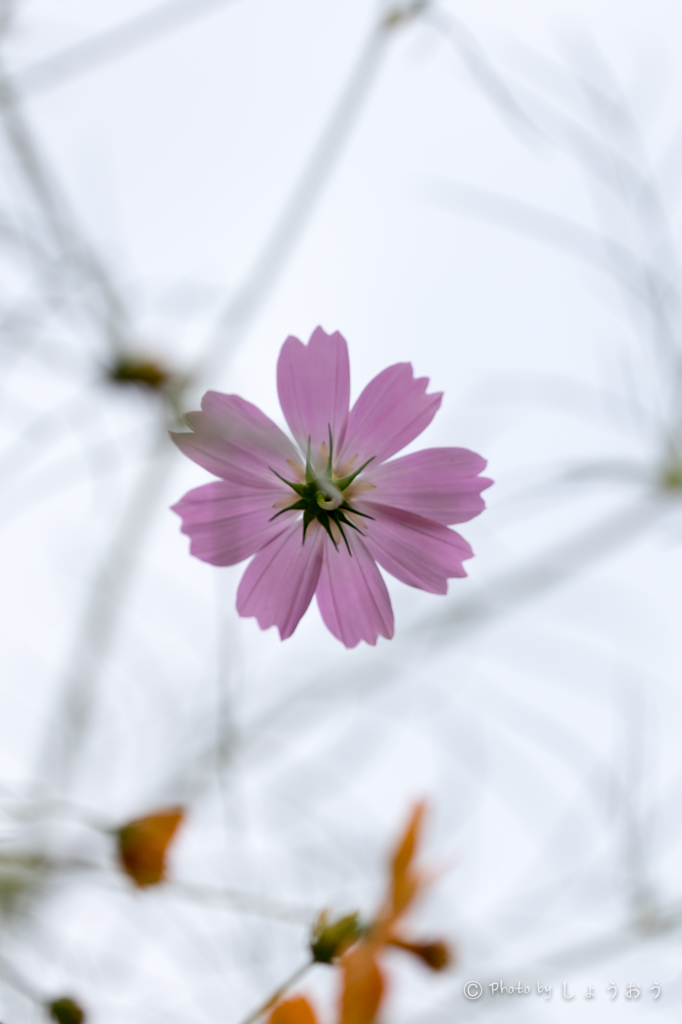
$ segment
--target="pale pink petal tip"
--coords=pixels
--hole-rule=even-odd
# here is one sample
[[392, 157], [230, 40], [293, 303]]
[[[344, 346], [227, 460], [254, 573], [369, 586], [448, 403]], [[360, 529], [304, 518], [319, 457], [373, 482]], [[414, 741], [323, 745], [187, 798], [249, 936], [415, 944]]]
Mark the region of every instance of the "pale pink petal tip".
[[371, 457], [376, 466], [404, 447], [421, 433], [429, 425], [441, 403], [442, 393], [427, 394], [428, 378], [414, 378], [412, 366], [406, 363], [392, 365], [380, 373], [366, 386], [349, 414], [346, 438], [342, 460], [357, 456], [357, 465]]
[[403, 510], [375, 504], [368, 501], [361, 505], [375, 519], [369, 526], [365, 543], [372, 557], [387, 571], [406, 584], [432, 593], [447, 594], [447, 579], [453, 577], [466, 577], [466, 572], [462, 562], [474, 556], [471, 547], [459, 534], [436, 522]]
[[202, 411], [187, 414], [185, 420], [193, 432], [171, 433], [171, 438], [184, 454], [216, 476], [240, 485], [258, 487], [271, 487], [276, 480], [273, 469], [284, 475], [290, 471], [290, 461], [301, 463], [300, 453], [290, 439], [257, 407], [235, 395], [225, 395], [208, 391], [202, 400]]
[[317, 523], [311, 524], [306, 535], [306, 542], [302, 544], [302, 530], [300, 522], [294, 522], [282, 533], [259, 551], [248, 566], [238, 588], [237, 611], [243, 617], [255, 617], [262, 629], [277, 625], [282, 641], [292, 634], [309, 605], [318, 584], [323, 554], [322, 542], [325, 535]]
[[219, 480], [191, 490], [171, 508], [182, 518], [182, 532], [191, 538], [190, 551], [193, 556], [217, 566], [234, 565], [256, 553], [284, 530], [295, 513], [289, 512], [272, 521], [274, 495], [266, 490], [253, 490]]
[[370, 464], [365, 476], [373, 485], [372, 499], [382, 504], [404, 509], [446, 525], [468, 521], [482, 512], [486, 506], [480, 492], [492, 485], [492, 480], [477, 475], [485, 469], [486, 461], [474, 452], [460, 448], [434, 448], [421, 450], [376, 466]]
[[280, 403], [288, 424], [301, 449], [305, 452], [309, 437], [314, 448], [328, 442], [330, 428], [337, 452], [341, 449], [344, 440], [348, 415], [350, 390], [350, 374], [347, 344], [340, 332], [329, 335], [319, 326], [313, 333], [306, 347], [298, 338], [290, 336], [285, 342], [280, 353], [277, 369], [277, 381]]
[[317, 601], [323, 620], [331, 632], [348, 648], [354, 648], [361, 640], [375, 646], [379, 635], [391, 640], [394, 633], [394, 622], [391, 604], [387, 589], [374, 561], [363, 541], [352, 531], [348, 531], [352, 558], [344, 546], [339, 546], [338, 551], [329, 543], [325, 545], [324, 559], [317, 589]]

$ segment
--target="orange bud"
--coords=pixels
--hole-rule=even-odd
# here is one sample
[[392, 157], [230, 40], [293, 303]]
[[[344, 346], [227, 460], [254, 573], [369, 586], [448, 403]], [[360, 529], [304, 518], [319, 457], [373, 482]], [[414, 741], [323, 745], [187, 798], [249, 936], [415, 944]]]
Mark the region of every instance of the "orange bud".
[[184, 809], [180, 807], [172, 807], [130, 822], [118, 830], [118, 852], [123, 869], [139, 888], [157, 884], [165, 879], [165, 860], [167, 849], [184, 815]]
[[268, 1024], [317, 1024], [317, 1022], [314, 1011], [306, 999], [302, 997], [294, 997], [278, 1004], [273, 1011], [268, 1020]]

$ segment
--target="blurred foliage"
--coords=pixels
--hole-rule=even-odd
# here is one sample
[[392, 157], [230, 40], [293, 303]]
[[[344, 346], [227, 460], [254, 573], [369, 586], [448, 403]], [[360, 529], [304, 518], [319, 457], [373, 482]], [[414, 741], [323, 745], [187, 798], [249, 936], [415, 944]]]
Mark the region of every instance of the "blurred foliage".
[[117, 830], [119, 858], [124, 871], [134, 882], [140, 888], [161, 883], [166, 878], [166, 857], [169, 846], [184, 816], [183, 808], [173, 807], [133, 820]]
[[49, 1010], [51, 1015], [58, 1024], [82, 1024], [86, 1019], [85, 1013], [76, 1001], [69, 997], [62, 997], [49, 1004]]

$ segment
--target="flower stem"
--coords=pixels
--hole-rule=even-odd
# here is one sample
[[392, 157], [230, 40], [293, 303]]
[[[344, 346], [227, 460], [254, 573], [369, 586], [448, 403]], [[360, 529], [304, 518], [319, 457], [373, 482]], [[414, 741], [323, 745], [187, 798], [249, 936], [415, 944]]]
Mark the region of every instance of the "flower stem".
[[290, 987], [296, 983], [300, 978], [304, 976], [313, 965], [314, 961], [311, 959], [302, 966], [297, 969], [285, 982], [280, 985], [270, 997], [246, 1018], [240, 1024], [255, 1024], [256, 1021], [276, 1004]]

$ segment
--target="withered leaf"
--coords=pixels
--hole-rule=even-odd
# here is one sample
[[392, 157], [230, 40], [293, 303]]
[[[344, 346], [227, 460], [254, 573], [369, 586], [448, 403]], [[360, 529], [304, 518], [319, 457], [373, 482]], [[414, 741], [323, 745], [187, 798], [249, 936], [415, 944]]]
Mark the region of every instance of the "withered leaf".
[[119, 858], [123, 869], [139, 888], [157, 884], [165, 879], [167, 849], [176, 831], [184, 816], [184, 809], [180, 807], [170, 807], [132, 821], [117, 830]]

